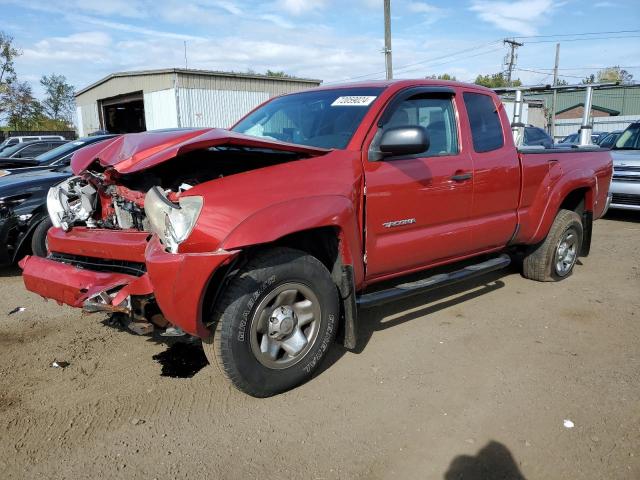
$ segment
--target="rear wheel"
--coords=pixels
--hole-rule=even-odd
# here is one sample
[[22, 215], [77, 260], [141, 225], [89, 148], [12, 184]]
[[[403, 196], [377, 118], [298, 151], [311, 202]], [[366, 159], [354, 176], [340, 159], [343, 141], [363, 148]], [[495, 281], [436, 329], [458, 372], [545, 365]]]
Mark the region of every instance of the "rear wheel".
[[531, 249], [526, 255], [523, 261], [523, 275], [527, 278], [539, 281], [558, 281], [570, 276], [581, 251], [583, 235], [583, 227], [580, 217], [576, 212], [568, 210], [560, 210], [557, 215], [545, 240]]
[[32, 251], [34, 255], [41, 257], [47, 257], [48, 253], [48, 245], [47, 236], [48, 230], [52, 227], [52, 223], [49, 217], [46, 217], [38, 224], [34, 230], [31, 242]]
[[339, 312], [337, 290], [326, 267], [315, 258], [303, 252], [286, 248], [277, 248], [260, 254], [246, 265], [227, 287], [214, 311], [213, 318], [214, 333], [202, 343], [210, 363], [217, 365], [234, 386], [252, 396], [265, 397], [293, 388], [311, 377], [322, 361], [335, 337]]

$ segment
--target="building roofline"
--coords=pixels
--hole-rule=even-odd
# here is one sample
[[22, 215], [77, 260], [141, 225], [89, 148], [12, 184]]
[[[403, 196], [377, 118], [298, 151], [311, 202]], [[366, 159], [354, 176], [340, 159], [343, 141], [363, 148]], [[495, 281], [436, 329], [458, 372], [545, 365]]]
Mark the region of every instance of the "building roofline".
[[271, 80], [288, 82], [307, 83], [315, 85], [321, 85], [323, 80], [294, 77], [277, 77], [264, 74], [233, 72], [177, 68], [168, 68], [164, 69], [159, 69], [119, 72], [113, 73], [79, 90], [75, 94], [75, 98], [98, 86], [114, 78], [151, 75], [168, 74], [195, 75], [224, 77], [250, 79]]
[[[620, 111], [592, 104], [591, 109], [594, 110], [598, 110], [607, 113], [611, 114], [611, 116], [618, 116], [620, 113]], [[556, 116], [558, 114], [564, 113], [578, 107], [584, 107], [584, 101], [579, 103], [575, 104], [571, 107], [565, 108], [556, 112]]]

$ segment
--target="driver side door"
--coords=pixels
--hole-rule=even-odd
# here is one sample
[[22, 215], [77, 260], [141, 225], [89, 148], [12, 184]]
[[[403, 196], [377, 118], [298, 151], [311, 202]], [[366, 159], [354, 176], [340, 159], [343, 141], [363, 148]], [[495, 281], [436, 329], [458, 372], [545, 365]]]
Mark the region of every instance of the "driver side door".
[[[382, 116], [369, 150], [369, 157], [364, 159], [366, 190], [366, 236], [367, 280], [382, 278], [425, 268], [465, 254], [470, 251], [471, 243], [470, 219], [473, 191], [473, 165], [469, 155], [461, 146], [458, 113], [460, 109], [452, 88], [434, 92], [432, 88], [418, 88], [398, 95], [389, 105]], [[421, 126], [426, 128], [430, 142], [428, 150], [418, 154], [407, 156], [387, 156], [371, 162], [371, 154], [385, 129], [401, 126]]]

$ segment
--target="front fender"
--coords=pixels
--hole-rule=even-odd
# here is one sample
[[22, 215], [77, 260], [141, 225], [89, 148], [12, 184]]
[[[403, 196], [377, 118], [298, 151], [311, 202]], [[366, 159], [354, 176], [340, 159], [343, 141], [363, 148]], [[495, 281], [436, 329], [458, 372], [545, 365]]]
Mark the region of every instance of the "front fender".
[[338, 195], [320, 195], [289, 200], [281, 203], [270, 205], [254, 213], [242, 222], [222, 241], [221, 248], [228, 250], [235, 250], [254, 245], [270, 243], [291, 234], [320, 227], [335, 227], [339, 230], [340, 242], [340, 254], [344, 265], [353, 265], [356, 284], [364, 280], [364, 271], [362, 257], [362, 243], [360, 231], [358, 224], [358, 213], [352, 200], [344, 196]]

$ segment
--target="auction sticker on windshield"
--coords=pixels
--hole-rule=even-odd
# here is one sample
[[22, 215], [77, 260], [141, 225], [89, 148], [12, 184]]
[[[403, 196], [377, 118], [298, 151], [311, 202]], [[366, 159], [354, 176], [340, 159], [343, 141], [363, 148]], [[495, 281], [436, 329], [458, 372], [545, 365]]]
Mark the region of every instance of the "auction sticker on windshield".
[[378, 97], [374, 96], [341, 96], [336, 99], [330, 106], [368, 106]]

